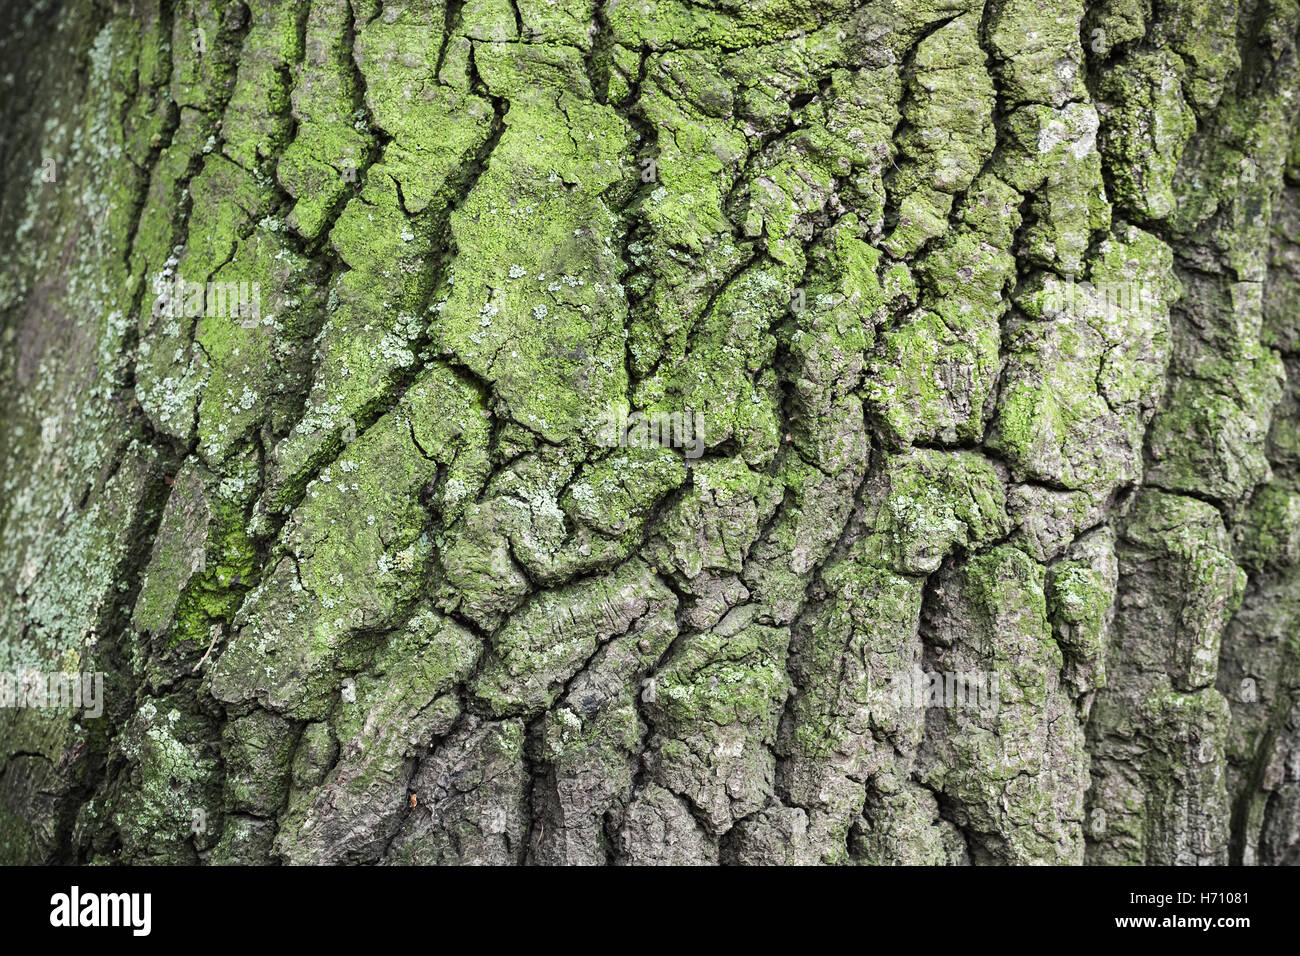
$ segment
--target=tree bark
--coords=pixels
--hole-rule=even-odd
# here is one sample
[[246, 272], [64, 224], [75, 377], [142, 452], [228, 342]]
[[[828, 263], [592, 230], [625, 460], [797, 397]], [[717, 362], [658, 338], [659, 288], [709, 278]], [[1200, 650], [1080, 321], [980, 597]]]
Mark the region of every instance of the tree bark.
[[[1295, 0], [309, 0], [42, 0], [0, 12], [4, 132], [0, 291], [0, 670], [18, 691], [0, 712], [0, 863], [1300, 863], [1300, 7]], [[102, 674], [102, 705], [41, 706], [24, 681]]]

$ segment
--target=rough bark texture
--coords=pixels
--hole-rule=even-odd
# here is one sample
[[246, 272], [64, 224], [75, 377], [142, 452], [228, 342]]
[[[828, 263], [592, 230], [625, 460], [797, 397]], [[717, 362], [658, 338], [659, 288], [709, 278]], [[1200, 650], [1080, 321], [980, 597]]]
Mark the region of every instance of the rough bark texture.
[[[1296, 0], [689, 0], [40, 0], [0, 12], [3, 167], [0, 394], [0, 671], [105, 673], [103, 717], [26, 706], [0, 709], [0, 862], [395, 863], [1283, 863], [1300, 861], [1300, 10]], [[998, 708], [880, 706], [917, 670], [996, 677]], [[259, 283], [258, 316], [158, 314], [154, 297], [175, 280]], [[616, 409], [701, 416], [705, 449], [606, 440], [601, 418]]]

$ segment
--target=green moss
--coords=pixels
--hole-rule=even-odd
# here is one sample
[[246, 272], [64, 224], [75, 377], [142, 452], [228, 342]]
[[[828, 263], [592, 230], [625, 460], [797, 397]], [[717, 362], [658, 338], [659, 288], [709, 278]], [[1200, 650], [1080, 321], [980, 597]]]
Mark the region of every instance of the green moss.
[[727, 635], [714, 631], [690, 640], [675, 659], [656, 676], [654, 713], [674, 725], [700, 722], [722, 725], [772, 720], [774, 704], [785, 698], [787, 683], [782, 660], [787, 632], [756, 626], [732, 635]]
[[1053, 634], [1065, 654], [1065, 670], [1063, 675], [1077, 697], [1106, 685], [1105, 652], [1109, 637], [1118, 580], [1118, 568], [1115, 556], [1113, 535], [1104, 532], [1086, 538], [1075, 546], [1064, 560], [1049, 567], [1046, 585], [1047, 607]]
[[690, 580], [706, 569], [741, 571], [746, 552], [756, 539], [761, 528], [780, 502], [781, 491], [770, 478], [749, 468], [738, 458], [704, 460], [692, 469], [692, 486], [661, 513], [647, 556], [658, 566], [671, 568]]
[[527, 604], [496, 635], [478, 675], [471, 684], [472, 693], [496, 715], [534, 714], [554, 703], [568, 681], [603, 643], [626, 632], [633, 622], [645, 615], [659, 616], [676, 603], [672, 595], [641, 560], [631, 560], [612, 574], [574, 583], [550, 593], [542, 593]]
[[964, 191], [993, 152], [995, 139], [991, 115], [995, 96], [993, 82], [984, 66], [986, 56], [979, 43], [979, 17], [959, 16], [927, 36], [915, 49], [902, 111], [903, 131], [898, 143], [901, 165], [890, 186], [897, 208], [897, 225], [881, 245], [895, 259], [911, 256], [926, 242], [946, 233], [954, 195]]
[[1174, 687], [1184, 692], [1213, 685], [1217, 674], [1222, 632], [1240, 603], [1246, 585], [1246, 576], [1233, 559], [1230, 539], [1217, 510], [1209, 504], [1189, 497], [1145, 490], [1136, 501], [1124, 530], [1124, 538], [1162, 560], [1162, 578], [1177, 582], [1177, 600], [1170, 612], [1175, 627], [1166, 650], [1166, 667]]
[[991, 464], [976, 453], [950, 453], [918, 449], [886, 458], [881, 475], [873, 480], [873, 527], [865, 545], [874, 561], [899, 573], [928, 573], [937, 569], [945, 556], [956, 546], [975, 548], [1006, 533], [1005, 492]]
[[[213, 690], [221, 698], [233, 701], [257, 697], [266, 707], [310, 719], [323, 715], [339, 688], [334, 662], [354, 632], [372, 632], [394, 622], [419, 590], [433, 555], [433, 543], [427, 532], [429, 517], [421, 502], [422, 493], [433, 490], [440, 475], [461, 475], [462, 487], [441, 499], [454, 511], [470, 487], [463, 479], [483, 473], [482, 425], [475, 407], [476, 394], [446, 369], [435, 367], [407, 393], [403, 401], [347, 447], [346, 452], [307, 486], [305, 501], [287, 524], [277, 547], [273, 570], [248, 597], [233, 625], [239, 629], [213, 670]], [[424, 441], [437, 456], [426, 456]], [[452, 467], [440, 472], [442, 462]]]
[[1195, 119], [1182, 94], [1183, 62], [1170, 50], [1133, 54], [1102, 74], [1097, 91], [1110, 107], [1103, 116], [1100, 148], [1112, 172], [1115, 201], [1140, 219], [1163, 219], [1174, 210], [1173, 177], [1186, 144], [1195, 129]]
[[1258, 488], [1243, 516], [1241, 524], [1235, 529], [1237, 541], [1236, 553], [1241, 561], [1252, 569], [1261, 569], [1273, 565], [1291, 565], [1300, 557], [1300, 494], [1271, 482]]
[[566, 492], [561, 505], [569, 516], [603, 534], [620, 537], [635, 535], [656, 503], [686, 480], [687, 471], [680, 457], [667, 448], [657, 447], [628, 449], [587, 465]]

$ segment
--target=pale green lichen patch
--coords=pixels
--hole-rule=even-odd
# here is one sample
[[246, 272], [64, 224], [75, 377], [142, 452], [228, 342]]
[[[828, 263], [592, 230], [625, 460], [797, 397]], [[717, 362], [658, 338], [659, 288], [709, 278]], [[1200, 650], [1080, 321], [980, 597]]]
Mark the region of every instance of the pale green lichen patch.
[[[1275, 861], [1294, 851], [1295, 794], [1279, 769], [1294, 746], [1296, 497], [1295, 228], [1300, 11], [1290, 2], [967, 0], [692, 2], [260, 0], [46, 6], [0, 14], [0, 83], [19, 104], [3, 166], [0, 230], [13, 259], [0, 276], [0, 594], [0, 662], [11, 668], [108, 671], [102, 721], [25, 708], [0, 726], [0, 859], [25, 862], [296, 863], [959, 863]], [[984, 681], [974, 704], [907, 696], [958, 678]], [[154, 306], [180, 280], [179, 310]]]

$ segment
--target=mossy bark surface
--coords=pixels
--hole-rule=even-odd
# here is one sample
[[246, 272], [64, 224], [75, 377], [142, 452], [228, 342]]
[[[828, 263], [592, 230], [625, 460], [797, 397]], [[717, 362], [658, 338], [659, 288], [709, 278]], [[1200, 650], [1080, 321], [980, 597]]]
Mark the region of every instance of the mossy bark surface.
[[[38, 0], [0, 11], [0, 242], [0, 673], [103, 674], [103, 709], [0, 707], [0, 863], [1297, 863], [1300, 851], [1300, 2], [1286, 0]], [[913, 699], [929, 675], [975, 675], [996, 706]]]

